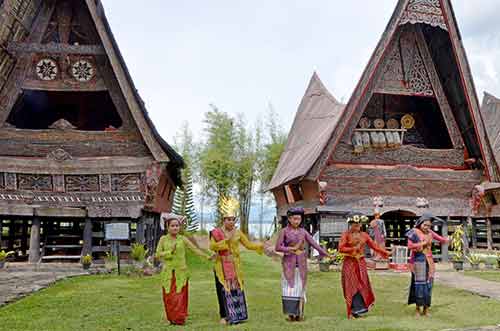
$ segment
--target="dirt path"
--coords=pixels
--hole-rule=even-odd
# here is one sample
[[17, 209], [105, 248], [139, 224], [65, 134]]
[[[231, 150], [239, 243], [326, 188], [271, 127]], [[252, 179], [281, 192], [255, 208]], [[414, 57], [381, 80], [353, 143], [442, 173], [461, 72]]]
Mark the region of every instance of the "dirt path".
[[84, 271], [79, 265], [75, 266], [68, 264], [59, 265], [55, 264], [38, 266], [34, 266], [23, 264], [10, 264], [7, 268], [0, 271], [0, 306], [10, 303], [39, 290], [47, 287], [59, 280], [70, 277], [90, 274]]
[[436, 273], [436, 281], [444, 285], [468, 291], [481, 296], [490, 298], [500, 300], [500, 282], [497, 282], [485, 280], [476, 277], [466, 276], [461, 273], [452, 271], [440, 271]]

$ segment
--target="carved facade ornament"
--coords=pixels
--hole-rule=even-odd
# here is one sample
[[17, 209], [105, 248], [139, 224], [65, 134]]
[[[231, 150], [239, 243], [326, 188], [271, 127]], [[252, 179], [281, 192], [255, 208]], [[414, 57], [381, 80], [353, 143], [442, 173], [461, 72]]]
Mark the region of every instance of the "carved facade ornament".
[[319, 203], [320, 205], [324, 205], [326, 204], [328, 200], [327, 187], [328, 183], [325, 181], [320, 181], [318, 182], [319, 198]]
[[385, 126], [385, 121], [383, 119], [377, 118], [379, 119], [375, 119], [373, 124], [376, 129], [383, 129]]
[[64, 175], [58, 174], [60, 175], [53, 175], [53, 181], [54, 191], [57, 192], [65, 192], [65, 180]]
[[112, 191], [135, 192], [141, 192], [141, 174], [137, 173], [138, 174], [115, 174], [111, 176]]
[[73, 130], [77, 128], [68, 121], [64, 119], [59, 119], [51, 125], [49, 127], [50, 129], [65, 130]]
[[4, 184], [5, 190], [16, 190], [17, 188], [17, 178], [16, 174], [12, 173], [5, 173], [4, 176], [4, 180], [5, 178]]
[[396, 119], [392, 118], [387, 121], [387, 128], [390, 129], [399, 129], [399, 123]]
[[416, 198], [416, 207], [421, 208], [428, 208], [429, 206], [429, 201], [425, 198], [420, 197]]
[[415, 124], [415, 120], [413, 116], [409, 114], [405, 114], [401, 119], [401, 123], [402, 127], [408, 130], [413, 128]]
[[59, 70], [57, 64], [54, 60], [46, 58], [39, 61], [36, 65], [36, 73], [40, 80], [49, 81], [55, 80], [57, 76]]
[[71, 73], [72, 75], [77, 81], [82, 82], [86, 82], [90, 81], [93, 77], [95, 71], [93, 66], [89, 61], [83, 60], [79, 60], [72, 65], [71, 69]]
[[380, 196], [376, 196], [372, 198], [373, 204], [373, 205], [375, 208], [379, 208], [383, 207], [384, 203], [384, 201], [383, 197]]
[[101, 191], [104, 192], [111, 192], [111, 175], [109, 174], [104, 174], [100, 175], [100, 183]]
[[72, 158], [72, 157], [68, 152], [61, 148], [59, 148], [47, 154], [47, 158], [54, 161], [61, 162], [69, 160], [73, 159]]
[[360, 128], [367, 129], [371, 127], [371, 122], [369, 118], [365, 117], [361, 118], [361, 119], [359, 123], [359, 126]]
[[414, 28], [409, 27], [402, 30], [398, 38], [395, 38], [391, 45], [387, 56], [382, 66], [383, 70], [380, 80], [377, 84], [376, 90], [380, 93], [408, 95], [435, 96], [429, 76], [422, 56], [417, 44], [417, 36]]
[[65, 176], [65, 180], [66, 192], [99, 192], [99, 175], [69, 175]]
[[31, 191], [41, 191], [45, 192], [53, 190], [52, 179], [52, 175], [24, 174], [17, 174], [18, 187], [20, 190]]
[[410, 0], [407, 7], [402, 16], [400, 20], [399, 25], [403, 25], [408, 23], [413, 24], [421, 23], [430, 25], [434, 27], [438, 27], [446, 31], [448, 30], [446, 24], [441, 6], [439, 0]]

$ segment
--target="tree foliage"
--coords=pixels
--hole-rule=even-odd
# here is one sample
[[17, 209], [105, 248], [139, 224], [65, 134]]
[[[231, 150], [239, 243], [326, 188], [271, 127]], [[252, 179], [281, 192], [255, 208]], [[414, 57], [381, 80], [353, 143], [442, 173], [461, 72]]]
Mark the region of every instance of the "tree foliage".
[[200, 163], [201, 173], [205, 180], [207, 191], [205, 192], [213, 198], [213, 205], [216, 212], [216, 218], [219, 222], [221, 218], [220, 204], [222, 196], [229, 196], [233, 190], [236, 170], [235, 159], [235, 137], [234, 120], [226, 113], [221, 111], [216, 107], [212, 105], [212, 109], [205, 114], [205, 125], [206, 139], [203, 145], [200, 155]]
[[173, 212], [178, 215], [183, 215], [186, 219], [186, 230], [189, 232], [193, 232], [199, 230], [199, 225], [194, 203], [193, 188], [193, 178], [192, 174], [195, 167], [193, 160], [195, 160], [196, 156], [193, 139], [187, 123], [185, 123], [182, 128], [180, 133], [176, 139], [175, 143], [177, 148], [180, 152], [185, 162], [185, 168], [181, 170], [181, 175], [182, 185], [177, 189], [174, 197]]

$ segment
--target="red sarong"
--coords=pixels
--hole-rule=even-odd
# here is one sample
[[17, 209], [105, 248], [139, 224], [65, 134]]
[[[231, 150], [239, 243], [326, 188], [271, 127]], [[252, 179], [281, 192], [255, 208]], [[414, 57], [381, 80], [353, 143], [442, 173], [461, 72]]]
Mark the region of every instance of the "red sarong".
[[351, 316], [352, 300], [355, 294], [359, 292], [363, 299], [367, 309], [369, 309], [374, 303], [375, 299], [368, 276], [366, 262], [364, 258], [357, 259], [349, 256], [345, 256], [342, 269], [342, 284], [344, 296], [347, 307], [347, 314], [349, 318]]
[[167, 294], [165, 288], [162, 288], [164, 305], [167, 318], [172, 324], [180, 325], [184, 324], [187, 318], [188, 314], [188, 284], [186, 284], [178, 294], [176, 291], [176, 283], [175, 272], [174, 270], [171, 281], [170, 290]]

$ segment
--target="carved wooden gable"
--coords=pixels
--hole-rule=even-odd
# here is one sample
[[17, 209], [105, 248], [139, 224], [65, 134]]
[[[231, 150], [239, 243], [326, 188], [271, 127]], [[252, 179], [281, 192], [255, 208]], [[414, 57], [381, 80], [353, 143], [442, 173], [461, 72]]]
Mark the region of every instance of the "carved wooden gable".
[[[425, 96], [435, 96], [430, 77], [427, 68], [433, 65], [431, 61], [427, 60], [427, 65], [418, 46], [417, 35], [414, 29], [411, 27], [402, 31], [391, 44], [386, 57], [382, 65], [382, 71], [374, 92], [394, 94], [414, 95]], [[441, 84], [437, 81], [436, 84]]]
[[[4, 46], [0, 51], [0, 155], [44, 157], [58, 148], [63, 148], [76, 157], [85, 156], [153, 156], [159, 160], [169, 161], [163, 141], [159, 141], [145, 110], [131, 82], [115, 44], [111, 45], [107, 42], [113, 39], [108, 28], [102, 25], [106, 20], [98, 7], [100, 3], [95, 1], [73, 0], [18, 0], [0, 2], [0, 41]], [[76, 131], [88, 132], [88, 141], [77, 140]], [[40, 135], [41, 131], [57, 131], [57, 133]]]
[[[490, 166], [483, 147], [485, 143], [484, 125], [481, 121], [471, 75], [451, 5], [450, 0], [399, 0], [387, 27], [326, 146], [307, 176], [311, 179], [317, 179], [330, 163], [379, 164], [386, 165], [405, 164], [423, 167], [441, 167], [482, 169], [485, 163], [487, 170]], [[472, 157], [471, 163], [465, 164], [466, 157]]]
[[439, 27], [444, 30], [448, 30], [446, 24], [441, 6], [440, 0], [410, 0], [400, 20], [399, 24], [403, 25], [408, 23], [415, 24], [419, 23], [428, 24], [435, 27]]

